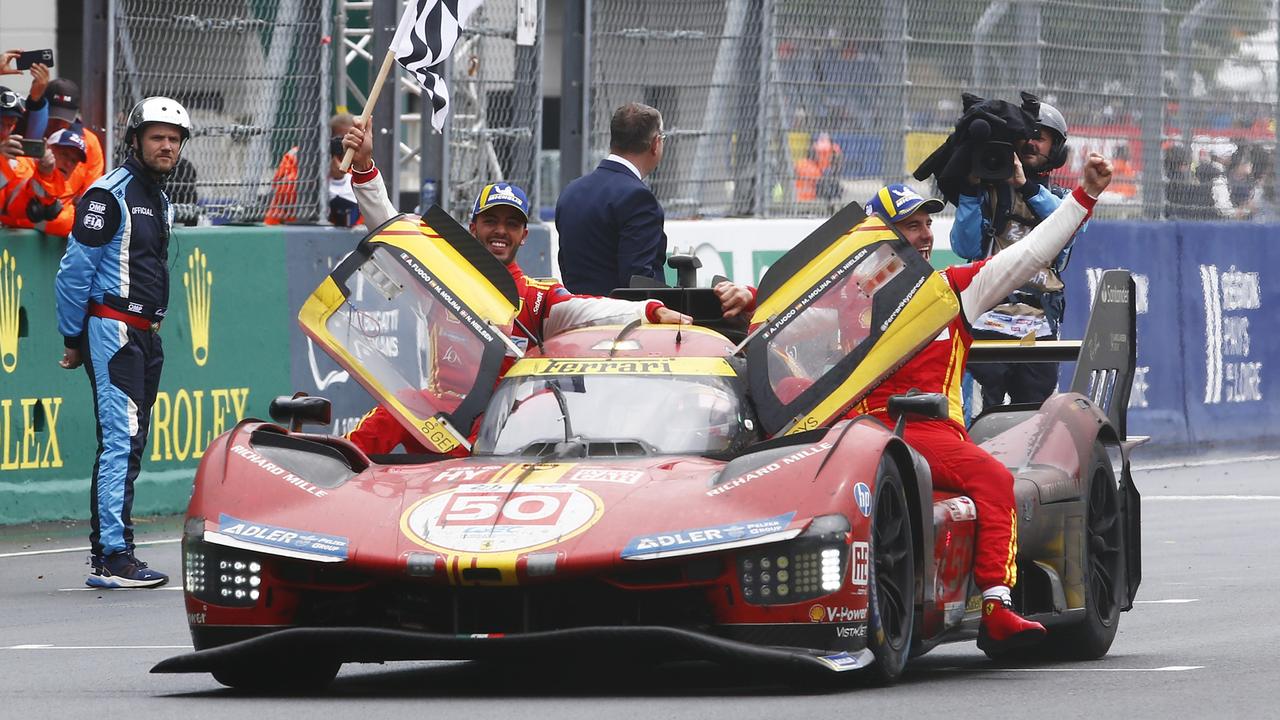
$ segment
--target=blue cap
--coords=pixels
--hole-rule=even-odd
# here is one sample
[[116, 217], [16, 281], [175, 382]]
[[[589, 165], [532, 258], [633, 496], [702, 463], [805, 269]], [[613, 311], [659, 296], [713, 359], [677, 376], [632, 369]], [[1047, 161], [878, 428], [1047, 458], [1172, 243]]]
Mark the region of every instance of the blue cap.
[[921, 208], [928, 213], [935, 213], [944, 209], [944, 202], [938, 199], [926, 199], [909, 186], [902, 184], [892, 184], [884, 187], [866, 204], [864, 210], [868, 216], [877, 214], [895, 223], [904, 219]]
[[51, 146], [59, 146], [68, 147], [78, 151], [82, 162], [86, 160], [86, 153], [85, 142], [82, 135], [76, 132], [71, 128], [63, 128], [50, 135], [47, 142]]
[[526, 194], [519, 186], [509, 183], [495, 183], [487, 185], [482, 189], [477, 197], [473, 207], [472, 218], [497, 205], [508, 205], [516, 208], [523, 214], [527, 223], [529, 215], [529, 202]]

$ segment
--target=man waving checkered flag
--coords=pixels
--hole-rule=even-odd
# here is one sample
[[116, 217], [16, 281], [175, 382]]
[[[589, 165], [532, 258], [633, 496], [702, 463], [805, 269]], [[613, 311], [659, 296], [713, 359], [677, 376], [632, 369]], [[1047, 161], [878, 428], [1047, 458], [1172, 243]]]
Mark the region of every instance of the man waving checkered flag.
[[429, 99], [433, 108], [431, 122], [436, 131], [441, 131], [448, 112], [448, 92], [444, 79], [435, 70], [435, 66], [447, 59], [452, 51], [462, 27], [476, 8], [481, 4], [481, 0], [411, 0], [402, 16], [391, 46], [398, 62], [407, 70], [415, 75], [424, 92], [424, 99]]

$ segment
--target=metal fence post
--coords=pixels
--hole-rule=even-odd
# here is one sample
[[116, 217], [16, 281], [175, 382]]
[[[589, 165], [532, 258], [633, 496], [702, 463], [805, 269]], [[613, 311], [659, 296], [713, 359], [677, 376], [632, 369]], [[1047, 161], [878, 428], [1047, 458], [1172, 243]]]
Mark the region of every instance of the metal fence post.
[[586, 171], [588, 136], [589, 128], [587, 77], [590, 61], [590, 28], [591, 0], [565, 0], [562, 57], [562, 89], [560, 135], [560, 188], [564, 187]]
[[81, 106], [81, 113], [86, 126], [97, 132], [104, 149], [104, 158], [110, 170], [115, 153], [109, 148], [112, 140], [108, 121], [109, 117], [110, 93], [108, 83], [108, 75], [111, 71], [109, 56], [111, 37], [109, 30], [109, 18], [110, 8], [108, 0], [86, 0], [83, 6], [83, 36], [85, 44], [81, 76], [83, 80]]
[[[375, 133], [374, 144], [374, 161], [382, 176], [392, 203], [396, 208], [400, 208], [399, 187], [400, 92], [397, 77], [398, 69], [393, 67], [392, 72], [387, 78], [371, 118], [371, 125]], [[372, 54], [376, 60], [370, 67], [371, 72], [377, 72], [383, 57], [395, 34], [401, 3], [395, 0], [372, 3], [370, 22], [374, 30]]]
[[512, 118], [509, 124], [513, 130], [531, 118], [530, 137], [524, 141], [519, 137], [512, 137], [511, 167], [507, 168], [509, 177], [529, 178], [527, 192], [531, 207], [536, 211], [541, 207], [539, 196], [539, 172], [538, 151], [541, 146], [542, 42], [545, 8], [541, 1], [534, 1], [537, 12], [537, 41], [532, 45], [516, 45], [514, 49], [514, 77]]
[[[903, 180], [905, 173], [904, 135], [908, 128], [906, 113], [906, 93], [904, 83], [891, 83], [885, 87], [885, 116], [879, 121], [883, 130], [883, 181], [889, 183]], [[909, 79], [906, 15], [899, 0], [882, 0], [882, 32], [886, 39], [887, 77]]]
[[774, 0], [762, 0], [760, 12], [758, 96], [755, 135], [755, 147], [757, 171], [754, 188], [754, 212], [759, 217], [769, 217], [769, 205], [768, 200], [774, 180], [770, 173], [769, 154], [769, 108], [773, 100], [774, 91], [770, 82], [773, 53], [774, 13]]
[[1146, 217], [1157, 218], [1162, 216], [1165, 197], [1165, 182], [1163, 174], [1163, 153], [1162, 142], [1165, 106], [1163, 94], [1164, 46], [1164, 10], [1162, 0], [1144, 0], [1144, 7], [1141, 43], [1143, 85], [1147, 90], [1142, 94], [1141, 136], [1143, 140], [1141, 182], [1144, 213]]
[[[450, 175], [451, 161], [450, 146], [453, 114], [447, 115], [441, 133], [436, 133], [432, 124], [433, 109], [428, 97], [420, 96], [420, 143], [419, 166], [420, 174], [419, 209], [422, 214], [432, 205], [437, 205], [448, 211], [450, 205], [451, 191]], [[450, 56], [439, 70], [443, 78], [453, 78], [453, 60]]]

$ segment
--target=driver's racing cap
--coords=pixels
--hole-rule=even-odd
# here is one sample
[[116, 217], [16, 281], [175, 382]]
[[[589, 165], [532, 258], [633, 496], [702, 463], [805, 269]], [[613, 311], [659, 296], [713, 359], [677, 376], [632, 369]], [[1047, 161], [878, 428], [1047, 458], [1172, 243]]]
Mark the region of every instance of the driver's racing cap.
[[940, 212], [944, 207], [943, 201], [934, 198], [926, 199], [909, 186], [902, 184], [892, 184], [884, 187], [865, 205], [864, 209], [867, 215], [879, 215], [894, 223], [899, 222], [920, 209], [930, 214]]
[[497, 205], [508, 205], [516, 208], [523, 214], [527, 223], [529, 215], [529, 202], [526, 194], [519, 186], [509, 183], [495, 183], [484, 186], [478, 195], [473, 207], [472, 218]]

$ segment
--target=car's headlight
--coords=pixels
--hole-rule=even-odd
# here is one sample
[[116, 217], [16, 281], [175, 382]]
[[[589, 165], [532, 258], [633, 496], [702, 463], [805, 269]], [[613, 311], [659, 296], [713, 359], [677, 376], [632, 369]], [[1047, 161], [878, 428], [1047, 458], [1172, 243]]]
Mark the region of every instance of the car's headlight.
[[848, 562], [848, 532], [851, 526], [845, 516], [836, 514], [815, 518], [805, 532], [791, 541], [752, 548], [739, 552], [737, 556], [738, 578], [744, 599], [749, 603], [763, 605], [794, 603], [831, 593], [840, 588]]
[[263, 567], [260, 560], [250, 554], [207, 543], [187, 541], [184, 550], [184, 588], [198, 599], [217, 605], [237, 607], [249, 607], [255, 605], [260, 597]]

